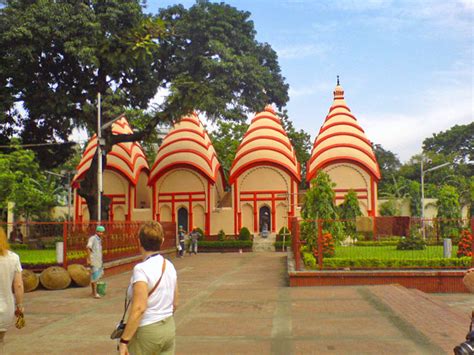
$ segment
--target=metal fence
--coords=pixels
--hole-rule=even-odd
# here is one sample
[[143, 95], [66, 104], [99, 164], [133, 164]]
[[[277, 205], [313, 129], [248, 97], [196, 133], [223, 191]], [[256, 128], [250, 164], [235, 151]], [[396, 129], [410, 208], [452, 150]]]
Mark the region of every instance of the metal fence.
[[[28, 251], [56, 249], [56, 243], [62, 242], [62, 263], [64, 267], [71, 263], [85, 264], [86, 260], [86, 246], [89, 237], [94, 234], [97, 226], [96, 222], [81, 223], [67, 222], [22, 222], [20, 223], [1, 223], [0, 227], [4, 229], [12, 246], [25, 255]], [[138, 232], [142, 222], [112, 222], [104, 221], [100, 223], [106, 230], [102, 240], [104, 262], [108, 262], [139, 255]], [[161, 250], [176, 248], [176, 224], [169, 222], [162, 223], [165, 235], [165, 240]], [[44, 264], [50, 264], [51, 255], [47, 254]], [[42, 264], [42, 259], [38, 258], [35, 263]]]
[[316, 269], [419, 269], [464, 269], [474, 265], [474, 245], [472, 235], [474, 235], [474, 219], [427, 219], [404, 217], [364, 217], [351, 220], [302, 220], [294, 217], [291, 224], [292, 246], [295, 262], [296, 271]]

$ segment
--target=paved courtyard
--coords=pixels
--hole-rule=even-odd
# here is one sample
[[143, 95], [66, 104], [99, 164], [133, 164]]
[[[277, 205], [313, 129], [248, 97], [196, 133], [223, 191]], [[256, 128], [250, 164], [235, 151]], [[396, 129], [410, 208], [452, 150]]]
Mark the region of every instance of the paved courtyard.
[[[463, 340], [469, 323], [469, 309], [474, 304], [470, 295], [431, 296], [397, 286], [376, 286], [287, 288], [286, 255], [274, 253], [245, 253], [241, 254], [201, 254], [173, 260], [178, 272], [180, 292], [180, 306], [176, 314], [178, 354], [437, 354], [449, 353], [454, 346]], [[130, 272], [106, 278], [108, 290], [105, 298], [98, 300], [88, 297], [90, 288], [71, 288], [61, 291], [40, 290], [27, 294], [25, 302], [27, 327], [20, 331], [15, 329], [8, 332], [6, 338], [6, 350], [8, 354], [115, 354], [116, 344], [107, 337], [121, 316], [125, 288], [128, 283]]]

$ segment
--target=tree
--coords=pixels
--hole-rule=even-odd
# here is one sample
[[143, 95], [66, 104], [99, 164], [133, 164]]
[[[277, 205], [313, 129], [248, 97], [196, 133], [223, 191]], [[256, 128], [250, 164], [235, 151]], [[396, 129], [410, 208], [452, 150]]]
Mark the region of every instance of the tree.
[[289, 118], [286, 109], [279, 112], [279, 116], [281, 119], [283, 127], [287, 133], [288, 137], [294, 148], [297, 159], [301, 166], [301, 172], [302, 180], [301, 187], [304, 188], [306, 187], [306, 167], [307, 163], [311, 157], [311, 152], [312, 146], [311, 137], [308, 133], [303, 130], [298, 130], [294, 127], [293, 123]]
[[446, 238], [451, 237], [457, 237], [459, 233], [459, 227], [461, 216], [461, 209], [459, 203], [459, 196], [455, 188], [451, 186], [446, 185], [446, 186], [441, 187], [437, 204], [437, 211], [438, 209], [437, 217], [441, 219], [440, 223], [441, 231], [442, 236]]
[[383, 189], [386, 185], [391, 183], [393, 178], [396, 177], [401, 166], [401, 163], [398, 157], [392, 152], [383, 148], [381, 144], [373, 144], [373, 150], [380, 168], [382, 178], [379, 184], [379, 188]]
[[470, 160], [474, 160], [474, 122], [464, 125], [456, 125], [445, 131], [433, 134], [431, 138], [426, 138], [423, 142], [423, 151], [428, 151], [448, 157], [449, 156], [453, 157], [453, 161], [457, 163], [465, 162]]
[[336, 186], [331, 180], [328, 174], [321, 170], [311, 182], [311, 187], [307, 190], [303, 207], [301, 212], [302, 216], [305, 220], [302, 224], [302, 236], [313, 249], [317, 246], [317, 220], [324, 220], [322, 223], [323, 233], [330, 232], [335, 239], [341, 239], [343, 232], [343, 227], [341, 223], [337, 221], [338, 217], [337, 207], [335, 204], [335, 193], [332, 189]]
[[28, 221], [31, 218], [44, 218], [48, 216], [51, 208], [55, 206], [57, 202], [57, 186], [41, 174], [35, 155], [32, 151], [17, 148], [9, 154], [0, 154], [0, 165], [1, 169], [0, 178], [0, 207], [2, 218], [6, 211], [8, 202], [15, 202], [14, 212], [18, 214], [25, 216]]
[[339, 217], [344, 220], [344, 224], [346, 233], [354, 237], [356, 233], [356, 217], [361, 216], [362, 214], [357, 197], [357, 193], [353, 190], [349, 190], [347, 194], [344, 197], [344, 201], [339, 207]]
[[230, 169], [234, 160], [236, 153], [245, 133], [247, 132], [249, 126], [246, 122], [218, 121], [217, 124], [217, 129], [210, 133], [210, 137], [226, 176], [228, 177], [230, 173]]
[[[104, 153], [109, 152], [114, 144], [139, 140], [152, 133], [160, 122], [173, 121], [194, 110], [205, 113], [209, 119], [241, 119], [248, 111], [257, 111], [270, 102], [282, 107], [288, 99], [287, 87], [281, 74], [276, 54], [269, 44], [256, 42], [253, 23], [248, 12], [240, 11], [228, 5], [200, 1], [188, 9], [178, 5], [161, 10], [157, 16], [145, 15], [139, 0], [94, 0], [86, 2], [74, 2], [63, 0], [33, 2], [26, 0], [10, 0], [0, 14], [0, 105], [2, 132], [18, 129], [25, 143], [29, 139], [67, 141], [73, 127], [85, 127], [92, 133], [96, 125], [96, 97], [99, 92], [103, 97], [102, 117], [105, 124], [126, 108], [145, 110], [159, 88], [167, 93], [165, 99], [146, 119], [141, 130], [129, 135], [113, 135], [110, 127], [102, 133], [105, 139]], [[95, 156], [78, 192], [86, 201], [91, 216], [97, 216], [97, 158]], [[22, 115], [14, 108], [22, 106], [27, 115]], [[104, 210], [109, 205], [104, 201]]]

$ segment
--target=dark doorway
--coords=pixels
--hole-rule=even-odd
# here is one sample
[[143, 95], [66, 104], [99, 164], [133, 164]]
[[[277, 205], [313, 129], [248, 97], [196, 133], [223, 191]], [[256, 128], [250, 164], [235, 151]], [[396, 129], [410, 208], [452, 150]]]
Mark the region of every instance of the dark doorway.
[[262, 206], [259, 211], [259, 229], [260, 233], [265, 232], [269, 232], [271, 229], [271, 219], [270, 208], [267, 206]]
[[188, 211], [186, 208], [182, 207], [178, 209], [178, 226], [182, 226], [185, 232], [187, 232], [189, 231], [188, 226]]

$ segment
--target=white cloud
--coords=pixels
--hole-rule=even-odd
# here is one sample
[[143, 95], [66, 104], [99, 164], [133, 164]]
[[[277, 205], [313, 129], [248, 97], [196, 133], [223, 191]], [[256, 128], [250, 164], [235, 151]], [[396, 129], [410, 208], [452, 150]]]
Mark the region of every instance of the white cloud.
[[299, 59], [307, 57], [323, 57], [329, 52], [329, 48], [325, 45], [305, 44], [299, 44], [295, 45], [291, 45], [282, 47], [275, 46], [277, 47], [275, 49], [278, 55], [279, 59], [295, 59], [295, 58]]

